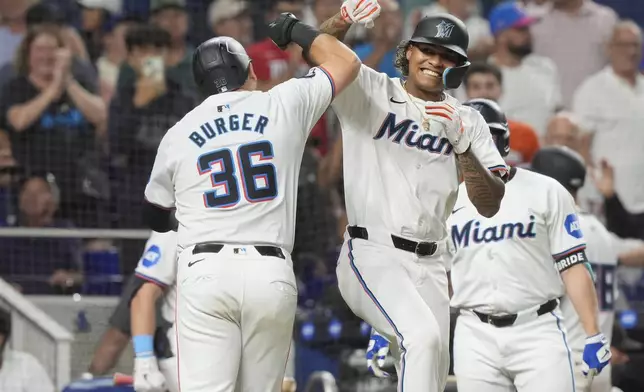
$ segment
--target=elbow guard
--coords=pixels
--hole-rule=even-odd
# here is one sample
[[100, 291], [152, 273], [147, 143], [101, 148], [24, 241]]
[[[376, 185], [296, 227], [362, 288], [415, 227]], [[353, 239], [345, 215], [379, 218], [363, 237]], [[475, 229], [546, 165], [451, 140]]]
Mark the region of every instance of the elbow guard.
[[162, 233], [170, 231], [176, 231], [178, 227], [178, 222], [175, 217], [175, 212], [172, 210], [165, 209], [152, 204], [146, 201], [143, 205], [143, 218], [145, 223], [154, 231]]
[[585, 253], [585, 249], [581, 249], [570, 253], [566, 254], [555, 259], [555, 265], [557, 269], [560, 273], [578, 264], [587, 263], [587, 259]]

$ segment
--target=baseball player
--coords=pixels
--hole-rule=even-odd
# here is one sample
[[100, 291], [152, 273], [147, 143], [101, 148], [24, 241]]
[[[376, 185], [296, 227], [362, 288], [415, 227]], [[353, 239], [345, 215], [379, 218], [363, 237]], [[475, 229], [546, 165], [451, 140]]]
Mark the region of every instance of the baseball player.
[[[176, 340], [173, 326], [175, 318], [175, 301], [176, 295], [175, 284], [177, 265], [177, 234], [174, 230], [163, 233], [153, 232], [146, 243], [145, 250], [135, 270], [136, 277], [145, 281], [133, 296], [130, 305], [132, 341], [135, 355], [134, 368], [134, 387], [137, 392], [178, 392], [178, 382], [176, 352]], [[161, 311], [165, 326], [155, 339], [156, 323], [156, 302], [163, 297]]]
[[[344, 165], [345, 200], [349, 224], [337, 268], [338, 283], [343, 298], [355, 314], [396, 344], [391, 350], [397, 360], [398, 386], [399, 391], [443, 391], [449, 366], [449, 304], [446, 268], [443, 258], [447, 236], [445, 222], [458, 195], [458, 170], [463, 174], [469, 194], [477, 210], [485, 216], [493, 216], [497, 211], [504, 193], [505, 163], [495, 147], [488, 128], [479, 113], [446, 94], [444, 90], [458, 87], [469, 64], [467, 58], [468, 34], [463, 23], [451, 15], [442, 14], [426, 17], [418, 24], [411, 40], [400, 43], [396, 63], [404, 78], [391, 78], [363, 65], [355, 82], [339, 95], [332, 105], [342, 128], [343, 154], [347, 163], [349, 158], [360, 163]], [[321, 30], [341, 39], [352, 23], [371, 24], [380, 11], [376, 0], [345, 0], [340, 13], [323, 23]]]
[[[599, 309], [599, 327], [609, 343], [612, 339], [613, 325], [615, 316], [614, 303], [618, 292], [616, 272], [618, 256], [613, 237], [594, 215], [581, 211], [578, 215], [580, 228], [584, 234], [587, 246], [586, 255], [594, 273]], [[572, 194], [576, 201], [577, 192], [584, 184], [586, 176], [586, 166], [582, 157], [571, 149], [559, 146], [552, 146], [541, 149], [534, 157], [532, 163], [532, 170], [555, 179]], [[561, 302], [561, 311], [564, 317], [564, 323], [568, 332], [568, 342], [572, 351], [575, 368], [575, 378], [576, 392], [611, 392], [611, 379], [610, 364], [594, 379], [583, 376], [584, 329], [580, 319], [570, 299], [565, 295]]]
[[[569, 392], [575, 389], [571, 351], [558, 300], [566, 292], [580, 319], [586, 339], [583, 348], [584, 375], [599, 373], [607, 364], [611, 356], [608, 340], [597, 324], [597, 299], [585, 251], [585, 244], [572, 196], [554, 179], [512, 166], [500, 210], [494, 217], [488, 218], [478, 214], [467, 196], [468, 190], [462, 184], [456, 205], [448, 221], [453, 247], [451, 278], [453, 289], [452, 306], [460, 310], [454, 334], [454, 368], [459, 392], [517, 391], [521, 392], [554, 391]], [[510, 135], [504, 115], [493, 101], [478, 99], [465, 103], [481, 112], [486, 119], [503, 155], [508, 153]]]
[[293, 245], [297, 184], [300, 163], [308, 133], [336, 95], [341, 92], [357, 77], [361, 62], [353, 52], [336, 39], [300, 22], [291, 14], [283, 14], [268, 26], [268, 34], [282, 50], [291, 44], [299, 44], [305, 57], [315, 66], [306, 76], [279, 84], [267, 92], [255, 91], [257, 80], [250, 60], [241, 44], [228, 37], [213, 38], [203, 43], [196, 49], [193, 60], [193, 71], [197, 84], [207, 98], [167, 132], [160, 144], [145, 195], [144, 212], [146, 220], [153, 230], [163, 232], [178, 229], [177, 314], [177, 351], [181, 392], [224, 391], [280, 391], [291, 340], [297, 293], [290, 255]]

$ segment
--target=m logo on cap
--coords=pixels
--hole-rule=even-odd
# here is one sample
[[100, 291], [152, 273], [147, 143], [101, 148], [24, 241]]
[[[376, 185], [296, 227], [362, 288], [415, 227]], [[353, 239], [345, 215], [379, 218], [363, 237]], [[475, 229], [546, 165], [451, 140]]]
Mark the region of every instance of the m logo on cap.
[[443, 21], [442, 21], [436, 26], [437, 30], [437, 34], [436, 32], [435, 38], [450, 38], [452, 31], [454, 27], [454, 24]]

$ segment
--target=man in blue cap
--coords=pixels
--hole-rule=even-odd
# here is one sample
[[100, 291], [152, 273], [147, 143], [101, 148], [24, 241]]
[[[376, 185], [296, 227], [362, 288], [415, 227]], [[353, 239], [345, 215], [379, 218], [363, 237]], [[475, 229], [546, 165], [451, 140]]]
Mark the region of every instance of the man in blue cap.
[[561, 104], [561, 91], [557, 68], [550, 59], [532, 54], [532, 37], [530, 31], [530, 27], [537, 19], [528, 15], [518, 2], [513, 1], [499, 4], [489, 14], [490, 27], [495, 39], [495, 49], [489, 60], [501, 69], [504, 82], [504, 92], [498, 103], [505, 111], [509, 119], [526, 123], [534, 128], [538, 135], [542, 138], [546, 130], [548, 121]]

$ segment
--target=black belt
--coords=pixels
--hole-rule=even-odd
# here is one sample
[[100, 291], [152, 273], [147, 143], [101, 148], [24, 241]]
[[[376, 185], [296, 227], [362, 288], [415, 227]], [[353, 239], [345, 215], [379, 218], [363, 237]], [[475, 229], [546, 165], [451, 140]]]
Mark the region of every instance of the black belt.
[[[417, 242], [409, 240], [393, 235], [391, 235], [392, 242], [395, 248], [414, 253], [419, 256], [430, 256], [436, 253], [438, 246], [436, 242]], [[348, 233], [352, 239], [356, 238], [361, 239], [368, 240], [368, 232], [366, 228], [358, 226], [348, 226]]]
[[[518, 315], [516, 314], [497, 316], [488, 315], [474, 311], [474, 312], [482, 322], [492, 325], [499, 328], [512, 326], [516, 321]], [[550, 312], [556, 309], [558, 302], [556, 299], [553, 299], [540, 306], [537, 311], [537, 317]]]
[[[194, 246], [192, 254], [207, 253], [219, 253], [225, 245], [218, 243], [206, 242], [208, 243], [200, 243]], [[260, 255], [265, 256], [272, 257], [276, 257], [286, 259], [286, 258], [281, 248], [276, 247], [272, 246], [262, 246], [256, 245], [254, 247]], [[235, 253], [237, 253], [239, 248], [235, 248]]]

